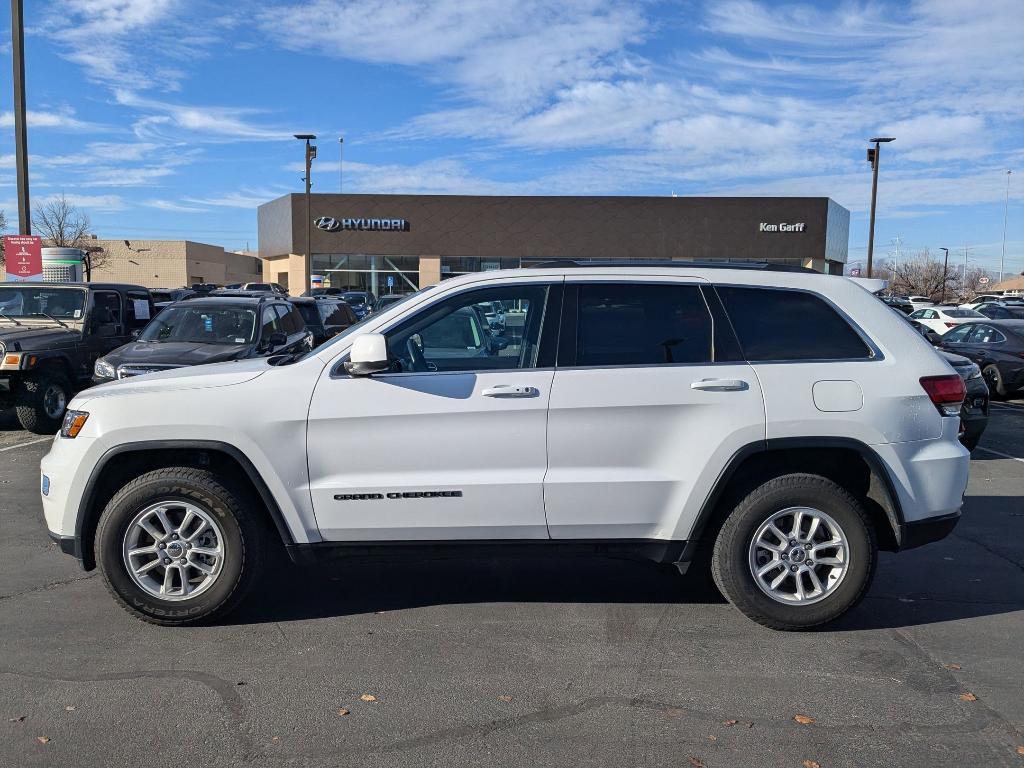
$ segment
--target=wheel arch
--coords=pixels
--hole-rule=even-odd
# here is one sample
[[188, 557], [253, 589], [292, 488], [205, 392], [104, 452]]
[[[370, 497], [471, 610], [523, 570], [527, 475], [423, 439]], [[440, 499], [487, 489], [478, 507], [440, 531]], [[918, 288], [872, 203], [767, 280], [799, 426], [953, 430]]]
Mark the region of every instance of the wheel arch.
[[170, 466], [183, 466], [201, 468], [214, 468], [239, 482], [252, 491], [273, 523], [284, 545], [295, 544], [294, 539], [278, 503], [250, 459], [236, 446], [220, 441], [163, 440], [127, 443], [110, 448], [100, 458], [89, 477], [79, 504], [75, 532], [76, 547], [84, 569], [92, 570], [96, 567], [95, 554], [95, 535], [100, 515], [117, 490], [129, 479], [150, 470]]
[[682, 571], [696, 558], [698, 552], [709, 548], [729, 512], [742, 498], [759, 485], [774, 477], [795, 472], [805, 472], [824, 476], [852, 492], [864, 505], [874, 525], [881, 550], [896, 551], [902, 547], [904, 519], [901, 504], [891, 476], [883, 461], [869, 445], [852, 438], [822, 436], [807, 438], [779, 438], [747, 444], [735, 452], [720, 474], [699, 512], [678, 565]]

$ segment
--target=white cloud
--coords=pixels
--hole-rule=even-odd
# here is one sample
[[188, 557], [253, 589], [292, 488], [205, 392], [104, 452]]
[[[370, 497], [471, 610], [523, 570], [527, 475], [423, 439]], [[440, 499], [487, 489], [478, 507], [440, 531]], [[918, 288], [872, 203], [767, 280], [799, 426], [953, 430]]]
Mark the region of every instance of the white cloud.
[[142, 205], [160, 210], [178, 213], [202, 213], [207, 212], [207, 208], [196, 206], [185, 205], [174, 201], [162, 199], [149, 199], [142, 201]]
[[33, 198], [33, 206], [59, 201], [63, 197], [68, 203], [89, 213], [98, 212], [116, 212], [124, 210], [126, 206], [125, 202], [121, 196], [112, 194], [102, 195], [93, 195], [74, 193], [63, 193], [53, 194], [40, 198]]
[[216, 143], [222, 141], [271, 141], [292, 139], [292, 133], [282, 128], [274, 128], [255, 124], [244, 118], [261, 111], [248, 108], [217, 106], [197, 106], [177, 104], [144, 97], [130, 90], [115, 89], [115, 98], [118, 104], [158, 114], [149, 114], [135, 121], [132, 128], [140, 141], [180, 141]]
[[281, 196], [289, 191], [296, 191], [280, 188], [276, 189], [264, 188], [250, 188], [246, 187], [237, 191], [205, 197], [185, 197], [183, 201], [199, 206], [237, 208], [253, 210], [260, 205]]
[[[104, 126], [77, 119], [74, 115], [74, 111], [69, 109], [57, 112], [33, 110], [29, 109], [26, 114], [27, 126], [31, 129], [43, 129], [50, 128], [69, 131], [94, 131], [103, 130]], [[0, 128], [13, 128], [15, 123], [13, 111], [0, 112]]]

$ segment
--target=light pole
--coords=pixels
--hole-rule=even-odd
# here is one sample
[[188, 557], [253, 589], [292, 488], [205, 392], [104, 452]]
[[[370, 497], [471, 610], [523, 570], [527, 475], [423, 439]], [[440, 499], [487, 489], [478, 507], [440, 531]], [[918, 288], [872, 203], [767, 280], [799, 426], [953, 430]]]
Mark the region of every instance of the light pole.
[[343, 137], [339, 137], [339, 193], [343, 193], [343, 145], [344, 139]]
[[311, 163], [316, 156], [316, 146], [309, 143], [317, 137], [311, 134], [295, 134], [294, 138], [305, 141], [305, 174], [304, 178], [305, 186], [305, 250], [304, 259], [306, 291], [310, 292], [312, 287], [310, 241], [311, 225], [310, 213]]
[[999, 276], [999, 283], [1003, 283], [1004, 268], [1006, 235], [1008, 211], [1008, 198], [1011, 170], [1006, 170], [1006, 194], [1004, 204], [1004, 221]]
[[867, 153], [867, 160], [872, 164], [873, 174], [871, 199], [868, 249], [867, 258], [867, 277], [871, 277], [873, 258], [873, 244], [875, 224], [875, 217], [880, 146], [881, 143], [888, 143], [894, 141], [894, 137], [876, 137], [869, 140], [875, 144], [874, 148], [868, 148]]
[[942, 282], [942, 291], [940, 303], [945, 303], [947, 283], [948, 266], [949, 248], [945, 247], [940, 247], [940, 250], [944, 250], [944, 268]]
[[14, 109], [17, 189], [19, 224], [19, 235], [31, 235], [31, 214], [29, 200], [29, 187], [26, 110], [24, 54], [24, 35], [23, 4], [22, 0], [11, 0], [12, 55], [13, 63]]

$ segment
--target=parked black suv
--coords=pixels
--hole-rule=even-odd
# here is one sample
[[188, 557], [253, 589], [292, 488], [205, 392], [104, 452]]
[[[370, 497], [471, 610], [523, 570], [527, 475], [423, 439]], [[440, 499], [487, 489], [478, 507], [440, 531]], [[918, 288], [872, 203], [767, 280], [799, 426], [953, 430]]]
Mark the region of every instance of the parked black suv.
[[307, 327], [313, 335], [313, 343], [316, 347], [359, 321], [350, 306], [338, 298], [326, 296], [290, 298], [290, 300], [298, 309]]
[[298, 310], [285, 299], [268, 295], [252, 297], [216, 297], [189, 299], [166, 307], [145, 328], [135, 341], [121, 346], [95, 362], [93, 381], [97, 384], [167, 369], [308, 350], [313, 347], [313, 335], [306, 327]]
[[20, 424], [27, 430], [40, 434], [53, 434], [60, 428], [66, 405], [76, 390], [89, 386], [94, 363], [98, 358], [125, 343], [133, 333], [147, 324], [154, 314], [154, 307], [148, 290], [142, 286], [96, 283], [6, 283], [0, 286], [0, 408], [15, 407]]

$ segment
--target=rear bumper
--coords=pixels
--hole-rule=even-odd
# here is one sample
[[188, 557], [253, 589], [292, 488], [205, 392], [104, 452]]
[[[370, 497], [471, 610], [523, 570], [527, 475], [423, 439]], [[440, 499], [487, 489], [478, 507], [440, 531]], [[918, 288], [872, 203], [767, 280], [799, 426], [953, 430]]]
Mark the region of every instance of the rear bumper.
[[901, 524], [901, 540], [900, 547], [901, 551], [914, 548], [943, 539], [951, 533], [960, 520], [962, 514], [958, 511], [952, 514]]

